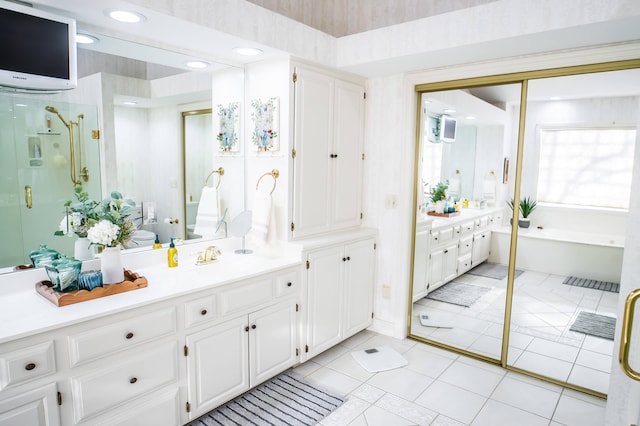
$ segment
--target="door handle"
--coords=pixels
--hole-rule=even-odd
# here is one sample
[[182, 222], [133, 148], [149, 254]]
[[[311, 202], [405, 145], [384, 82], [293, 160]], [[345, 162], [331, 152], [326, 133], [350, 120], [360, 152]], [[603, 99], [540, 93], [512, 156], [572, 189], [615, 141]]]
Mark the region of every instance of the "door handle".
[[632, 334], [635, 306], [636, 301], [640, 298], [640, 289], [634, 289], [628, 296], [625, 302], [625, 306], [621, 334], [621, 341], [619, 355], [619, 361], [621, 368], [627, 376], [635, 380], [640, 381], [640, 372], [634, 370], [629, 363], [630, 341]]
[[26, 187], [25, 185], [25, 200], [26, 208], [31, 209], [32, 207], [32, 190], [31, 186], [27, 185]]

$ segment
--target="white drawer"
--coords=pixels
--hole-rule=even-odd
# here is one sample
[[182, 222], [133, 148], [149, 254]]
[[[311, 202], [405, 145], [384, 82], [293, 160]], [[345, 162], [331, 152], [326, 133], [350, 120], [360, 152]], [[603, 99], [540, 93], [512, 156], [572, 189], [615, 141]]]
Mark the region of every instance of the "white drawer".
[[224, 316], [236, 312], [241, 311], [272, 300], [274, 296], [273, 285], [273, 278], [269, 277], [264, 279], [236, 285], [227, 290], [223, 290], [220, 294], [220, 316]]
[[470, 253], [465, 255], [458, 258], [457, 267], [457, 274], [460, 275], [466, 272], [470, 269], [471, 269], [472, 263], [472, 256]]
[[176, 314], [174, 306], [155, 312], [139, 316], [102, 327], [96, 328], [77, 334], [69, 336], [70, 362], [71, 366], [101, 357], [169, 334], [176, 333]]
[[0, 355], [0, 391], [9, 386], [15, 385], [36, 379], [55, 372], [55, 363], [54, 346], [52, 341], [47, 342], [6, 353]]
[[474, 227], [475, 227], [474, 221], [467, 221], [469, 222], [462, 223], [461, 226], [461, 235], [466, 235], [471, 233], [474, 231]]
[[150, 350], [146, 349], [140, 351], [129, 357], [124, 361], [111, 364], [106, 362], [102, 368], [88, 375], [71, 378], [71, 382], [74, 402], [75, 421], [79, 422], [88, 417], [93, 416], [118, 404], [126, 402], [143, 394], [154, 390], [178, 380], [177, 357], [178, 353], [177, 344], [173, 342]]
[[473, 239], [473, 235], [469, 235], [469, 236], [461, 238], [459, 243], [458, 256], [462, 256], [468, 253], [471, 253], [472, 249]]
[[293, 295], [297, 293], [299, 289], [298, 271], [293, 271], [277, 277], [276, 280], [275, 289], [276, 297], [280, 297], [284, 296]]
[[180, 401], [178, 389], [171, 388], [155, 393], [141, 401], [137, 401], [135, 405], [135, 411], [129, 410], [121, 410], [124, 412], [115, 418], [109, 418], [105, 423], [100, 422], [97, 424], [108, 424], [112, 426], [173, 426], [181, 424], [180, 417]]
[[215, 295], [210, 295], [208, 296], [204, 296], [189, 302], [185, 303], [185, 318], [186, 326], [188, 327], [213, 320], [217, 317], [216, 300]]

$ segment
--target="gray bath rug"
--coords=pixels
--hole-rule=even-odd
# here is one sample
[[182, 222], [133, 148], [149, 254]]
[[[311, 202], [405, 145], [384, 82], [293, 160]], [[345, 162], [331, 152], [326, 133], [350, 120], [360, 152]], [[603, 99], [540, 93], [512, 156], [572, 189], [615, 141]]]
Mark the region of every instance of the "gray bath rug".
[[585, 311], [580, 311], [570, 328], [571, 331], [579, 332], [585, 334], [603, 338], [610, 340], [614, 340], [614, 336], [616, 323], [616, 319], [617, 318]]
[[490, 291], [490, 288], [473, 285], [455, 281], [452, 281], [429, 293], [426, 298], [456, 305], [470, 307], [487, 292]]
[[619, 293], [619, 285], [618, 283], [580, 278], [572, 276], [568, 276], [563, 282], [563, 284], [574, 286], [589, 288], [599, 290], [612, 292]]
[[[490, 263], [485, 262], [475, 267], [467, 272], [465, 273], [467, 274], [479, 276], [486, 277], [499, 280], [507, 277], [508, 273], [508, 269], [507, 265], [498, 264]], [[515, 269], [514, 279], [523, 273], [523, 271]]]
[[345, 399], [317, 387], [307, 382], [299, 376], [286, 371], [267, 382], [213, 410], [188, 424], [188, 426], [223, 425], [275, 425], [308, 426], [315, 425], [321, 420], [341, 405]]

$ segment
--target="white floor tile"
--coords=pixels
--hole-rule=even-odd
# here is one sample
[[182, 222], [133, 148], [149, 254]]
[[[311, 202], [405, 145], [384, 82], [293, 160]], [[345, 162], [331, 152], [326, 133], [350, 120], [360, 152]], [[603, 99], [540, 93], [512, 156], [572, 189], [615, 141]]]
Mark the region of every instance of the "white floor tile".
[[366, 381], [374, 375], [369, 372], [356, 362], [351, 353], [351, 351], [343, 354], [325, 366], [327, 367], [356, 379], [362, 382]]
[[569, 383], [595, 390], [602, 393], [607, 393], [609, 386], [609, 374], [604, 372], [592, 369], [578, 365], [574, 365], [568, 380]]
[[505, 377], [497, 387], [495, 391], [491, 396], [492, 399], [503, 403], [549, 419], [552, 416], [560, 396], [560, 391], [554, 391], [509, 377]]
[[473, 420], [487, 400], [486, 398], [474, 393], [440, 381], [436, 381], [417, 398], [414, 402], [431, 410], [436, 411], [452, 419], [468, 424]]
[[536, 373], [544, 376], [563, 381], [566, 381], [571, 371], [573, 364], [569, 362], [557, 360], [557, 359], [534, 353], [528, 352], [524, 352], [518, 359], [514, 365], [514, 366], [524, 370]]
[[469, 351], [490, 357], [496, 359], [500, 359], [502, 347], [502, 340], [503, 339], [486, 335], [480, 335], [473, 343], [468, 349]]
[[438, 379], [438, 380], [481, 395], [486, 397], [490, 396], [502, 378], [503, 374], [498, 374], [460, 362], [454, 362]]
[[322, 367], [323, 366], [311, 360], [307, 361], [307, 362], [300, 364], [293, 369], [293, 372], [300, 375], [304, 377], [307, 376]]
[[580, 350], [580, 351], [576, 360], [576, 364], [593, 369], [598, 370], [605, 373], [610, 373], [612, 366], [612, 356], [586, 350]]
[[404, 418], [398, 415], [385, 410], [379, 407], [374, 405], [367, 409], [363, 414], [365, 418], [367, 426], [387, 426], [391, 425], [400, 426], [408, 426], [415, 425], [415, 423]]
[[447, 417], [441, 414], [434, 421], [430, 426], [466, 426], [466, 424]]
[[413, 422], [413, 424], [420, 425], [430, 425], [438, 415], [438, 413], [416, 404], [400, 398], [392, 394], [385, 394], [375, 405], [388, 411], [396, 413], [404, 418]]
[[346, 395], [348, 394], [360, 386], [361, 382], [358, 380], [326, 367], [324, 367], [319, 369], [307, 376], [307, 380], [325, 388], [333, 391], [340, 395]]
[[436, 351], [428, 351], [424, 349], [425, 345], [417, 345], [402, 355], [404, 355], [408, 362], [407, 368], [429, 377], [436, 378], [441, 375], [444, 370], [450, 366], [454, 362], [455, 358], [448, 357], [435, 352]]
[[385, 396], [385, 391], [365, 383], [362, 384], [349, 395], [358, 398], [372, 404], [379, 400], [384, 394]]
[[601, 426], [605, 424], [605, 408], [564, 394], [560, 398], [560, 399], [552, 420], [560, 423], [564, 425], [574, 426]]
[[599, 353], [607, 355], [613, 355], [614, 342], [610, 340], [606, 339], [599, 338], [594, 336], [586, 336], [582, 348], [588, 350]]
[[578, 348], [565, 345], [560, 343], [549, 341], [545, 339], [535, 338], [529, 345], [527, 348], [528, 351], [543, 355], [563, 361], [574, 362], [580, 349]]
[[402, 368], [380, 372], [366, 382], [370, 385], [391, 393], [407, 400], [412, 401], [433, 382], [433, 379], [405, 368]]
[[327, 350], [312, 358], [312, 362], [313, 361], [321, 365], [325, 366], [345, 353], [349, 352], [348, 348], [341, 345], [337, 345]]
[[546, 426], [548, 423], [548, 419], [531, 413], [502, 403], [497, 401], [489, 400], [481, 410], [471, 424], [473, 426], [488, 426], [507, 425], [530, 426]]
[[321, 420], [319, 424], [325, 426], [347, 426], [372, 405], [356, 398], [351, 398], [335, 411], [325, 418]]

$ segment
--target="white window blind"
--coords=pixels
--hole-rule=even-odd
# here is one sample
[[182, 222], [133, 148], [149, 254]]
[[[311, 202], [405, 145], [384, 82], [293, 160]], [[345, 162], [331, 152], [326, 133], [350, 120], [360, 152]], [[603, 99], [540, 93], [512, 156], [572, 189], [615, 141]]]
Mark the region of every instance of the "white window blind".
[[636, 134], [636, 129], [556, 129], [540, 131], [540, 156], [537, 200], [541, 202], [597, 207], [628, 209], [630, 192]]

